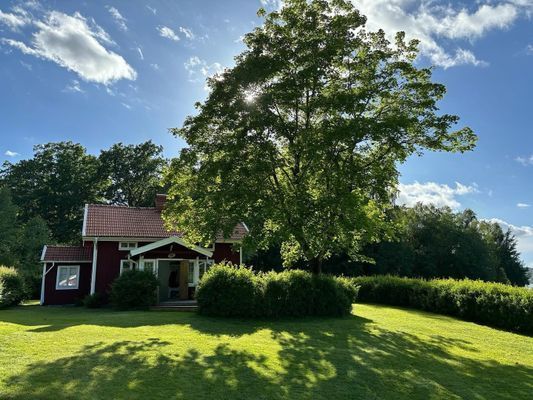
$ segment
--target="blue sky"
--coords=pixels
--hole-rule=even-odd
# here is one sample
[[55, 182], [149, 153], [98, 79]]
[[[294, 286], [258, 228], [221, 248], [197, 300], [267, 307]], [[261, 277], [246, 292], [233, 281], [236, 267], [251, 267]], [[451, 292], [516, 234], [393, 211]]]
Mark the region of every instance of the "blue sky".
[[[206, 97], [205, 78], [233, 64], [233, 57], [244, 49], [240, 37], [262, 21], [255, 14], [261, 5], [273, 10], [281, 5], [277, 0], [257, 0], [103, 1], [0, 1], [0, 159], [15, 161], [32, 156], [33, 144], [70, 139], [81, 143], [94, 154], [116, 142], [136, 143], [150, 139], [164, 146], [166, 156], [175, 156], [184, 143], [168, 134], [167, 128], [180, 126], [185, 116], [194, 112], [194, 103]], [[483, 0], [445, 3], [427, 0], [362, 0], [354, 2], [368, 18], [368, 29], [383, 28], [390, 36], [400, 29], [421, 40], [420, 65], [435, 65], [434, 79], [447, 85], [448, 94], [440, 104], [441, 111], [461, 115], [461, 125], [469, 125], [479, 136], [478, 147], [472, 152], [461, 155], [434, 153], [412, 158], [402, 167], [400, 202], [408, 204], [420, 201], [460, 208], [471, 207], [482, 218], [499, 220], [504, 227], [511, 227], [517, 235], [524, 260], [533, 265], [533, 103], [533, 0]]]

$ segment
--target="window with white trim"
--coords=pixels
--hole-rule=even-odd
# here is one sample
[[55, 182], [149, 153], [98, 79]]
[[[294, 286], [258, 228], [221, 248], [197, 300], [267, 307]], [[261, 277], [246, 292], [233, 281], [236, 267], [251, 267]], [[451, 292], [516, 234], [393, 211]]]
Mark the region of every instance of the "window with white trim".
[[155, 275], [157, 275], [157, 272], [155, 266], [155, 261], [153, 260], [144, 260], [142, 264], [142, 270], [149, 271], [153, 273]]
[[188, 263], [188, 282], [189, 284], [193, 284], [194, 282], [194, 274], [195, 260], [190, 260]]
[[134, 249], [138, 247], [138, 243], [136, 242], [119, 242], [119, 250], [129, 250]]
[[79, 277], [80, 265], [74, 266], [57, 266], [56, 289], [59, 290], [69, 290], [78, 289], [79, 285]]
[[121, 260], [120, 267], [120, 274], [121, 274], [126, 271], [136, 270], [136, 264], [134, 261], [130, 260]]
[[199, 262], [199, 279], [201, 279], [205, 272], [207, 272], [211, 265], [212, 266], [214, 264], [214, 260], [212, 259], [200, 259]]

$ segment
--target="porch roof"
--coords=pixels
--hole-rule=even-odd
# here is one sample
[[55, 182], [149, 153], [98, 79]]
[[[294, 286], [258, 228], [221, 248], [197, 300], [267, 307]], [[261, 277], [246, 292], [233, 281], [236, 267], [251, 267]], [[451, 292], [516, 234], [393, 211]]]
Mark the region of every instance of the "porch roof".
[[161, 247], [171, 244], [178, 244], [191, 250], [208, 257], [212, 257], [213, 252], [203, 247], [189, 244], [181, 238], [177, 236], [172, 236], [167, 238], [159, 240], [137, 248], [130, 250], [130, 256], [136, 256]]

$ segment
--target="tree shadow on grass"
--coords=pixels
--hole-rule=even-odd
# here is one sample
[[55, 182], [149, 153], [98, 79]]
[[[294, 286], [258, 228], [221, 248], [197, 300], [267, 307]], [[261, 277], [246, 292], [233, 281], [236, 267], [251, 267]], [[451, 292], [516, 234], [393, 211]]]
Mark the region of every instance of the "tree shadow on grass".
[[[191, 319], [191, 329], [222, 339], [209, 350], [193, 346], [184, 351], [176, 350], [172, 343], [153, 338], [140, 341], [121, 341], [110, 344], [100, 343], [85, 347], [71, 356], [48, 362], [35, 363], [28, 366], [24, 373], [5, 379], [6, 393], [0, 393], [2, 399], [160, 399], [305, 399], [427, 399], [454, 398], [477, 399], [529, 399], [533, 389], [533, 368], [521, 365], [506, 365], [491, 361], [482, 361], [458, 354], [452, 348], [470, 351], [468, 342], [435, 336], [425, 341], [406, 333], [382, 329], [362, 318], [356, 317], [333, 319], [327, 323], [319, 319], [267, 322], [245, 322], [224, 320], [217, 323], [201, 317]], [[237, 338], [260, 329], [269, 329], [268, 334], [278, 352], [243, 350]], [[225, 326], [216, 330], [213, 325]]]

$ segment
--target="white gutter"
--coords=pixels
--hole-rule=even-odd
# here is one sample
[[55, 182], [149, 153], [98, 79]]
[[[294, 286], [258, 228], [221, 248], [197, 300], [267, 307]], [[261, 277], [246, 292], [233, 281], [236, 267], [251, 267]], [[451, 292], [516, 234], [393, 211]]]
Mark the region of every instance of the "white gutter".
[[45, 283], [46, 275], [54, 268], [55, 264], [55, 262], [52, 262], [52, 267], [51, 265], [50, 269], [46, 270], [46, 266], [47, 264], [45, 261], [43, 264], [43, 269], [41, 286], [40, 305], [44, 305], [45, 297]]

